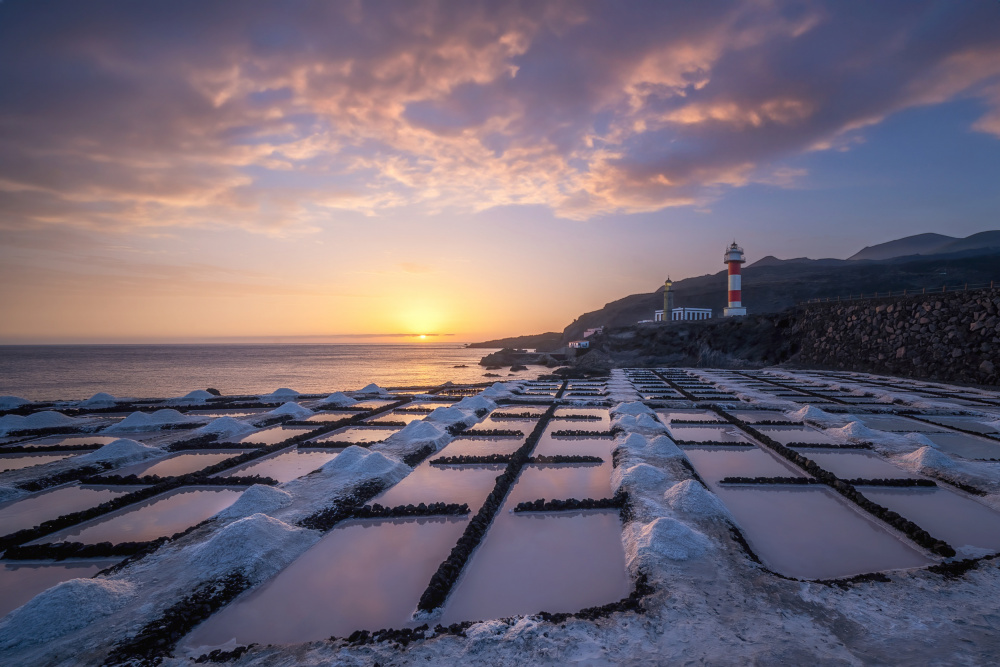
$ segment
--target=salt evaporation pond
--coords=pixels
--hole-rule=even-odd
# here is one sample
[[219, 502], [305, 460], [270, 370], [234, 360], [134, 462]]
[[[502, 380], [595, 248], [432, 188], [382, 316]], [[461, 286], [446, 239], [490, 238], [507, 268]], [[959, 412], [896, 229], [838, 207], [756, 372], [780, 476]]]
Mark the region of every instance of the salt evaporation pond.
[[946, 430], [944, 428], [894, 415], [865, 415], [857, 418], [866, 426], [871, 429], [892, 432], [941, 432]]
[[25, 442], [19, 442], [17, 446], [30, 447], [66, 446], [101, 445], [108, 444], [119, 438], [112, 436], [51, 436]]
[[529, 413], [539, 417], [547, 411], [547, 406], [527, 405], [522, 405], [514, 404], [512, 405], [505, 405], [498, 408], [494, 413], [490, 415], [491, 419], [496, 413], [505, 413], [512, 414]]
[[753, 424], [765, 421], [789, 421], [790, 419], [787, 415], [779, 411], [755, 410], [733, 410], [729, 414], [749, 424]]
[[715, 446], [709, 447], [686, 446], [682, 449], [701, 478], [710, 485], [727, 477], [801, 477], [805, 476], [801, 470], [758, 447], [735, 447]]
[[[553, 421], [559, 422], [557, 426], [558, 429], [573, 428], [580, 430], [584, 429], [591, 430], [598, 430], [601, 428], [608, 428], [610, 421], [610, 413], [608, 409], [604, 408], [593, 408], [568, 406], [557, 408], [554, 412]], [[569, 415], [585, 415], [599, 418], [599, 420], [565, 420], [564, 417]], [[575, 424], [578, 426], [568, 428], [567, 424]]]
[[462, 621], [475, 621], [541, 612], [571, 612], [620, 600], [628, 595], [630, 584], [626, 572], [621, 536], [621, 523], [617, 512], [601, 511], [510, 514], [507, 510], [517, 503], [512, 497], [500, 511], [446, 603], [441, 622], [446, 625]]
[[919, 567], [932, 564], [930, 559], [860, 511], [848, 506], [830, 489], [818, 486], [804, 488], [771, 486], [735, 487], [714, 486], [714, 490], [732, 513], [754, 551], [769, 568], [785, 576], [806, 579], [823, 579], [847, 577], [868, 572]]
[[982, 434], [997, 434], [1000, 429], [995, 425], [991, 426], [969, 417], [944, 417], [935, 416], [927, 418], [941, 425], [954, 427]]
[[418, 413], [404, 413], [393, 412], [381, 414], [365, 421], [367, 424], [378, 425], [382, 423], [400, 423], [409, 424], [410, 422], [423, 420], [426, 415]]
[[114, 488], [95, 486], [82, 486], [75, 484], [35, 494], [0, 506], [0, 535], [7, 535], [17, 531], [35, 527], [46, 521], [52, 520], [64, 515], [94, 507], [113, 498], [143, 487]]
[[667, 424], [672, 420], [693, 421], [716, 422], [720, 421], [720, 417], [714, 413], [706, 411], [684, 410], [657, 410], [655, 413], [663, 423]]
[[315, 423], [326, 423], [339, 421], [351, 418], [360, 414], [360, 411], [336, 410], [319, 412], [306, 418], [304, 421]]
[[920, 475], [913, 474], [886, 461], [875, 454], [869, 452], [854, 450], [833, 451], [829, 450], [811, 450], [803, 448], [799, 450], [802, 455], [812, 460], [824, 469], [842, 479], [918, 479]]
[[761, 433], [784, 445], [795, 443], [818, 444], [839, 444], [835, 440], [821, 431], [805, 426], [766, 427], [762, 426], [757, 428]]
[[677, 441], [690, 442], [748, 442], [750, 439], [733, 426], [680, 426], [668, 425], [671, 436]]
[[612, 497], [610, 478], [612, 468], [610, 457], [603, 464], [533, 464], [524, 467], [510, 492], [509, 500], [512, 508], [517, 502], [532, 501], [543, 498], [548, 500], [585, 499], [589, 498], [600, 499]]
[[142, 542], [173, 535], [199, 523], [231, 505], [241, 494], [243, 490], [225, 489], [203, 489], [184, 487], [127, 507], [100, 518], [37, 540], [32, 544], [58, 542], [80, 542], [86, 544], [109, 542], [114, 544], [131, 541]]
[[425, 461], [399, 482], [372, 501], [388, 507], [411, 504], [443, 502], [469, 505], [472, 514], [476, 513], [495, 486], [496, 477], [503, 473], [505, 465], [432, 465]]
[[133, 474], [140, 477], [149, 475], [163, 477], [180, 476], [199, 471], [216, 464], [252, 450], [231, 449], [205, 450], [188, 451], [172, 455], [156, 461], [137, 464], [109, 472], [105, 475], [114, 475], [127, 476]]
[[942, 488], [895, 488], [859, 486], [858, 489], [864, 496], [914, 522], [937, 539], [943, 539], [956, 549], [967, 547], [1000, 551], [1000, 514], [974, 500]]
[[226, 417], [236, 418], [262, 414], [268, 410], [261, 408], [259, 409], [204, 410], [189, 410], [186, 414], [190, 416], [215, 418]]
[[357, 426], [359, 427], [349, 427], [335, 431], [312, 441], [314, 443], [344, 442], [354, 444], [372, 444], [381, 442], [402, 429], [395, 427]]
[[296, 447], [249, 463], [218, 474], [219, 477], [245, 476], [252, 476], [257, 475], [274, 479], [280, 484], [296, 479], [318, 469], [338, 455], [339, 451], [322, 450], [318, 449], [301, 450]]
[[351, 407], [367, 410], [374, 410], [396, 402], [396, 399], [372, 399], [368, 400], [360, 401], [351, 405]]
[[64, 561], [57, 563], [3, 562], [0, 568], [0, 618], [24, 604], [40, 593], [61, 582], [77, 578], [89, 578], [98, 572], [120, 561], [121, 559], [107, 560]]
[[611, 438], [568, 438], [564, 437], [554, 438], [545, 433], [540, 439], [534, 450], [534, 455], [543, 455], [547, 456], [558, 455], [597, 456], [609, 460], [615, 441]]
[[239, 598], [196, 628], [183, 643], [194, 653], [199, 654], [234, 641], [239, 644], [289, 644], [320, 640], [333, 636], [346, 637], [356, 630], [404, 627], [410, 623], [410, 618], [432, 575], [454, 546], [468, 522], [467, 518], [436, 517], [347, 522], [333, 529], [316, 544], [273, 578]]
[[66, 459], [79, 454], [79, 451], [74, 453], [58, 454], [14, 454], [0, 455], [0, 472], [12, 471], [49, 463]]
[[285, 441], [290, 438], [308, 433], [317, 429], [308, 427], [276, 426], [249, 434], [238, 439], [237, 442], [241, 443], [271, 445], [277, 444]]
[[513, 454], [523, 443], [520, 439], [510, 438], [466, 437], [462, 436], [455, 439], [440, 451], [434, 458], [445, 456], [483, 456], [493, 454]]
[[962, 433], [928, 433], [923, 435], [930, 440], [940, 449], [946, 452], [956, 454], [965, 458], [974, 459], [989, 459], [1000, 458], [1000, 441], [974, 436]]

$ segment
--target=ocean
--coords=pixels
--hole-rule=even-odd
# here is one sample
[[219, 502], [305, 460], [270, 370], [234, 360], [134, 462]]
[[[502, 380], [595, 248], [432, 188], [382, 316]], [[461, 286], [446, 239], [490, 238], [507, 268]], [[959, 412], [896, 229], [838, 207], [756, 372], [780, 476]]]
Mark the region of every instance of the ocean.
[[[302, 393], [318, 393], [357, 389], [373, 381], [382, 386], [425, 386], [447, 382], [469, 383], [508, 379], [508, 370], [494, 371], [504, 377], [490, 379], [478, 361], [491, 350], [465, 348], [458, 345], [423, 344], [395, 345], [328, 344], [324, 345], [102, 345], [0, 346], [0, 395], [13, 395], [34, 400], [80, 400], [102, 391], [118, 397], [141, 398], [176, 397], [195, 389], [216, 388], [224, 394], [260, 394], [286, 386]], [[536, 377], [544, 368], [532, 366], [530, 371], [515, 373], [514, 377]]]

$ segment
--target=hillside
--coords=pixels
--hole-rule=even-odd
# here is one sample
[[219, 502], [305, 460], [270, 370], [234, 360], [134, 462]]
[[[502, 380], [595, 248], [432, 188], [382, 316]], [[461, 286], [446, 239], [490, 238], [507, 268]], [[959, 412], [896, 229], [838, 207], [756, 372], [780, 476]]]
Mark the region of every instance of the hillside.
[[851, 261], [866, 260], [885, 260], [914, 255], [934, 255], [977, 250], [1000, 249], [1000, 231], [985, 231], [961, 239], [938, 234], [928, 233], [916, 235], [864, 248], [848, 259]]

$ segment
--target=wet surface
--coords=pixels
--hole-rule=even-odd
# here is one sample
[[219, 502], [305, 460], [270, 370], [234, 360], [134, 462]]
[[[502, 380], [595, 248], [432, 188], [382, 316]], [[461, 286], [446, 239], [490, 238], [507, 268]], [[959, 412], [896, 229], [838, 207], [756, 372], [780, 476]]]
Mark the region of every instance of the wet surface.
[[547, 456], [558, 455], [597, 456], [610, 460], [611, 454], [614, 447], [614, 438], [555, 438], [543, 436], [539, 441], [534, 450], [533, 455], [543, 455]]
[[581, 499], [591, 498], [596, 499], [608, 498], [612, 497], [610, 478], [612, 467], [609, 456], [603, 464], [538, 464], [525, 466], [519, 476], [510, 492], [508, 500], [512, 508], [517, 502], [532, 501], [543, 498], [548, 500], [557, 499], [564, 500], [572, 498]]
[[431, 458], [437, 458], [443, 456], [458, 456], [462, 455], [473, 456], [480, 456], [494, 454], [512, 454], [523, 444], [523, 440], [512, 438], [494, 438], [476, 437], [472, 438], [460, 437], [455, 439]]
[[854, 450], [831, 451], [827, 449], [821, 450], [802, 448], [797, 450], [804, 456], [814, 461], [822, 468], [842, 479], [917, 479], [921, 477], [895, 465], [870, 452]]
[[991, 440], [987, 438], [979, 437], [961, 433], [927, 433], [923, 436], [930, 440], [940, 449], [948, 453], [956, 454], [963, 457], [973, 459], [1000, 459], [1000, 441]]
[[102, 445], [118, 440], [118, 436], [103, 436], [95, 435], [93, 436], [55, 436], [31, 440], [26, 442], [17, 442], [18, 446], [28, 447], [55, 446], [76, 446], [97, 444]]
[[79, 453], [53, 454], [25, 454], [16, 454], [0, 455], [0, 472], [4, 472], [10, 470], [17, 470], [67, 459]]
[[786, 576], [809, 579], [840, 578], [868, 572], [926, 566], [933, 561], [876, 522], [839, 499], [832, 490], [822, 487], [798, 487], [756, 486], [715, 488], [716, 492], [733, 514], [753, 550], [769, 568]]
[[669, 425], [668, 427], [672, 438], [676, 441], [703, 442], [749, 442], [749, 438], [735, 427], [730, 425], [722, 426], [677, 426]]
[[503, 473], [505, 465], [431, 465], [425, 461], [416, 468], [405, 478], [372, 501], [390, 507], [401, 505], [438, 502], [468, 504], [473, 515], [479, 510], [486, 498], [494, 488], [496, 477]]
[[335, 431], [313, 440], [314, 443], [343, 442], [355, 444], [371, 444], [383, 441], [402, 428], [392, 427], [365, 427], [358, 426], [354, 427], [349, 427]]
[[40, 539], [33, 543], [68, 542], [80, 542], [86, 544], [95, 544], [106, 541], [114, 544], [130, 541], [148, 541], [177, 533], [197, 524], [231, 505], [241, 494], [243, 490], [182, 488], [133, 505], [100, 518]]
[[339, 421], [344, 419], [348, 419], [358, 415], [360, 413], [356, 411], [340, 411], [332, 410], [330, 411], [323, 411], [308, 417], [304, 421], [316, 423], [326, 423]]
[[237, 456], [249, 450], [225, 449], [227, 450], [209, 450], [187, 451], [169, 456], [152, 462], [147, 462], [128, 466], [111, 471], [105, 474], [125, 476], [134, 474], [140, 477], [148, 475], [163, 477], [179, 476], [202, 470], [208, 467]]
[[655, 412], [662, 422], [667, 424], [672, 420], [697, 421], [702, 421], [711, 422], [720, 421], [721, 419], [718, 415], [712, 412], [691, 410], [692, 411], [682, 410], [656, 410]]
[[465, 528], [468, 519], [425, 518], [354, 522], [339, 526], [272, 579], [239, 598], [193, 631], [182, 643], [188, 647], [206, 647], [206, 651], [235, 639], [240, 644], [288, 644], [325, 639], [331, 636], [345, 637], [359, 629], [399, 628], [407, 625], [420, 597], [434, 572], [450, 551]]
[[318, 469], [338, 455], [338, 451], [327, 451], [315, 449], [301, 450], [294, 448], [227, 471], [218, 475], [222, 477], [258, 475], [275, 479], [280, 484], [296, 479]]
[[706, 448], [700, 448], [696, 446], [685, 446], [683, 450], [695, 469], [705, 482], [712, 485], [727, 477], [805, 477], [804, 473], [797, 468], [774, 455], [758, 447], [735, 447], [729, 448], [721, 446]]
[[867, 415], [857, 417], [865, 426], [871, 429], [893, 432], [938, 432], [947, 430], [943, 428], [898, 416], [892, 415]]
[[0, 506], [0, 535], [6, 535], [21, 530], [35, 527], [46, 521], [52, 520], [64, 515], [94, 507], [113, 498], [136, 490], [135, 488], [88, 486], [76, 484], [38, 493]]
[[281, 443], [290, 438], [308, 433], [316, 428], [302, 427], [275, 426], [237, 438], [236, 441], [240, 443], [246, 443], [270, 445]]

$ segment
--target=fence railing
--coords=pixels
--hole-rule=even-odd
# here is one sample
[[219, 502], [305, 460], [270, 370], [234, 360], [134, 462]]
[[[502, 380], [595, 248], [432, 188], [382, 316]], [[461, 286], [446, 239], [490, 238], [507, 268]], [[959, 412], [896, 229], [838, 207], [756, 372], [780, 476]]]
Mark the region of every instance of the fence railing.
[[988, 283], [966, 283], [952, 286], [944, 285], [937, 287], [927, 287], [910, 289], [867, 292], [843, 296], [816, 298], [800, 302], [799, 305], [822, 303], [831, 303], [899, 297], [926, 295], [993, 289], [995, 285], [1000, 288], [1000, 282], [992, 281]]

